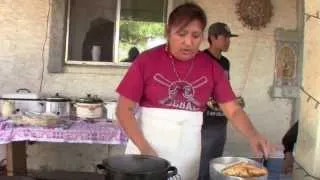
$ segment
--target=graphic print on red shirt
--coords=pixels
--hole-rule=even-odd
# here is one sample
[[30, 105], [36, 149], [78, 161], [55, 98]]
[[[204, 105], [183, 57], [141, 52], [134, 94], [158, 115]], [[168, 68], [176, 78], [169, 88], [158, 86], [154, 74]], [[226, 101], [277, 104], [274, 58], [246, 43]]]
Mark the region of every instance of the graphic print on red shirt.
[[195, 92], [197, 88], [202, 86], [206, 84], [208, 81], [207, 77], [203, 76], [196, 80], [190, 83], [190, 82], [182, 80], [172, 81], [168, 80], [165, 76], [159, 73], [156, 73], [153, 78], [155, 81], [168, 88], [168, 95], [166, 98], [159, 100], [159, 103], [165, 106], [192, 111], [198, 111], [201, 104], [195, 97]]
[[141, 53], [131, 66], [116, 90], [120, 95], [128, 98], [144, 107], [178, 109], [190, 111], [202, 111], [205, 109], [205, 105], [210, 96], [214, 97], [216, 101], [221, 103], [233, 100], [235, 97], [228, 81], [225, 77], [223, 70], [204, 53], [198, 53], [194, 59], [187, 61], [181, 61], [173, 59], [166, 53], [164, 46], [160, 46]]

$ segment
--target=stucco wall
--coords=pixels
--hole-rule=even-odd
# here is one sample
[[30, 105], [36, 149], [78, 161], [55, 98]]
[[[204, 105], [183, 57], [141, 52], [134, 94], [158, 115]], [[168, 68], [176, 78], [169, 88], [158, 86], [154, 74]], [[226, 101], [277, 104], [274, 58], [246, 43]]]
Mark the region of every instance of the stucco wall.
[[[271, 99], [268, 93], [268, 89], [272, 84], [274, 75], [275, 57], [275, 47], [274, 32], [276, 28], [292, 29], [296, 29], [297, 24], [296, 13], [296, 2], [291, 0], [272, 1], [274, 8], [274, 15], [271, 20], [271, 23], [259, 31], [252, 31], [242, 25], [235, 13], [235, 5], [236, 1], [230, 0], [221, 1], [215, 0], [198, 0], [199, 4], [208, 12], [208, 19], [209, 23], [220, 21], [228, 23], [232, 31], [240, 36], [231, 39], [231, 45], [229, 51], [226, 55], [231, 61], [231, 80], [233, 87], [237, 94], [244, 97], [246, 104], [246, 111], [252, 120], [255, 126], [275, 143], [280, 143], [282, 137], [289, 126], [291, 118], [291, 112], [292, 104], [291, 100], [285, 99]], [[229, 130], [228, 136], [228, 140], [226, 148], [226, 154], [239, 155], [250, 155], [250, 149], [246, 141], [235, 131]]]
[[[82, 96], [88, 93], [97, 94], [104, 98], [116, 98], [114, 90], [126, 70], [125, 68], [103, 67], [84, 67], [70, 66], [66, 68], [66, 73], [58, 74], [47, 74], [46, 67], [48, 52], [49, 36], [45, 47], [44, 58], [42, 58], [42, 49], [45, 41], [46, 27], [49, 5], [48, 0], [37, 1], [31, 0], [16, 0], [12, 1], [0, 1], [0, 77], [0, 94], [12, 92], [21, 87], [28, 88], [35, 92], [39, 91], [42, 74], [44, 70], [42, 95], [51, 94], [58, 92], [68, 96]], [[232, 40], [230, 52], [225, 54], [231, 59], [231, 80], [236, 93], [243, 96], [246, 102], [246, 110], [258, 129], [265, 134], [275, 143], [279, 143], [282, 136], [289, 125], [291, 114], [291, 101], [284, 99], [271, 100], [267, 92], [273, 81], [275, 54], [274, 30], [279, 27], [290, 29], [296, 29], [296, 5], [294, 0], [273, 0], [274, 10], [274, 15], [270, 24], [260, 31], [252, 31], [242, 26], [235, 13], [235, 1], [231, 0], [196, 0], [208, 13], [208, 22], [223, 21], [229, 24], [232, 30], [241, 36]], [[100, 145], [49, 144], [38, 143], [28, 147], [28, 166], [32, 169], [62, 169], [86, 171], [93, 171], [93, 165], [108, 154], [108, 146]], [[238, 155], [250, 155], [250, 150], [245, 141], [230, 129], [229, 137], [226, 150], [227, 154]], [[111, 148], [112, 153], [121, 153], [121, 147]], [[202, 47], [207, 47], [206, 42]]]
[[[48, 46], [53, 39], [48, 38], [44, 50], [44, 56], [42, 59], [42, 50], [45, 42], [49, 4], [47, 0], [40, 1], [26, 0], [17, 0], [13, 1], [0, 1], [0, 59], [1, 63], [0, 68], [0, 94], [15, 92], [16, 89], [24, 87], [38, 93], [40, 88], [42, 71], [44, 71], [43, 83], [41, 95], [53, 94], [57, 91], [66, 96], [79, 97], [83, 96], [88, 93], [97, 94], [105, 99], [114, 98], [116, 95], [114, 90], [126, 69], [122, 68], [118, 69], [102, 67], [103, 68], [85, 68], [81, 67], [77, 68], [71, 67], [67, 68], [68, 73], [60, 74], [48, 74], [46, 70], [48, 53]], [[28, 145], [27, 151], [28, 159], [28, 168], [33, 169], [37, 169], [52, 170], [57, 169], [75, 171], [94, 171], [94, 165], [109, 155], [123, 152], [120, 146], [93, 145], [83, 144], [63, 144], [37, 143], [33, 145]], [[6, 147], [2, 146], [0, 155], [4, 156], [3, 153]]]
[[[296, 151], [296, 157], [299, 163], [310, 173], [314, 176], [320, 177], [319, 164], [320, 159], [318, 158], [320, 154], [319, 148], [320, 136], [320, 123], [319, 119], [320, 115], [320, 107], [316, 108], [316, 104], [314, 100], [308, 101], [308, 96], [304, 93], [300, 94], [301, 101], [299, 129], [297, 146]], [[320, 71], [319, 64], [320, 54], [319, 50], [320, 44], [320, 39], [319, 35], [320, 29], [320, 19], [311, 17], [305, 16], [304, 41], [304, 49], [303, 72], [303, 78], [302, 85], [307, 92], [316, 99], [319, 100], [320, 98], [320, 94], [319, 90], [320, 84]], [[320, 11], [320, 0], [312, 0], [306, 1], [305, 8], [305, 13], [316, 16], [316, 13]]]

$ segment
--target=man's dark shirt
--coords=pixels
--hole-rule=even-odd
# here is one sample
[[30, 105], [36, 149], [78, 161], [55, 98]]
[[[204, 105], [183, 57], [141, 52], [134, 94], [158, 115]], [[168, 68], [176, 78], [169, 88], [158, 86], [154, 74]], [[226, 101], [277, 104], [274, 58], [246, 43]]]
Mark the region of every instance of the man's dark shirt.
[[[222, 124], [227, 124], [227, 119], [223, 113], [215, 102], [211, 100], [213, 107], [209, 107], [208, 105], [203, 115], [203, 126], [218, 124], [224, 123]], [[219, 60], [214, 56], [212, 55], [208, 49], [207, 49], [203, 51], [213, 58], [211, 59], [217, 61], [220, 66], [224, 69], [225, 74], [228, 79], [230, 79], [229, 73], [230, 71], [230, 63], [228, 59], [226, 57], [222, 56], [221, 56]]]

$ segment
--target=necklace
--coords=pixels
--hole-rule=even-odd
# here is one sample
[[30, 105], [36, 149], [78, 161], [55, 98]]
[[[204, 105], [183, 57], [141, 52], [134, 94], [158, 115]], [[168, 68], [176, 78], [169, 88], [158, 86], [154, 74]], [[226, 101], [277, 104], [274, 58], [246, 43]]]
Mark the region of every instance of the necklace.
[[168, 49], [167, 45], [165, 49], [166, 50], [169, 57], [170, 58], [173, 70], [177, 78], [180, 82], [187, 79], [192, 71], [194, 66], [194, 59], [191, 60], [191, 64], [187, 72], [186, 76], [182, 79], [178, 73], [176, 69], [176, 67], [174, 61], [175, 61], [173, 55], [170, 54], [168, 50]]

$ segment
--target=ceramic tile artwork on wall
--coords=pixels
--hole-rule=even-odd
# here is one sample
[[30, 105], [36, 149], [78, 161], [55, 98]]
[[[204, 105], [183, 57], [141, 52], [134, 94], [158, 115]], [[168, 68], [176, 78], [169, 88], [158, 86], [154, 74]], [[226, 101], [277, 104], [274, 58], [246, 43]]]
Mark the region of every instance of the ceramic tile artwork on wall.
[[294, 98], [298, 97], [299, 91], [299, 81], [301, 74], [299, 66], [301, 66], [301, 59], [300, 55], [301, 45], [299, 39], [299, 31], [290, 30], [278, 29], [275, 32], [275, 38], [276, 42], [275, 47], [275, 58], [274, 75], [274, 79], [273, 84], [269, 91], [272, 98]]
[[293, 43], [279, 42], [276, 54], [275, 76], [275, 86], [295, 86], [297, 83], [297, 70], [296, 72], [297, 66], [297, 56], [296, 51], [297, 45]]

